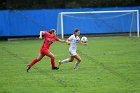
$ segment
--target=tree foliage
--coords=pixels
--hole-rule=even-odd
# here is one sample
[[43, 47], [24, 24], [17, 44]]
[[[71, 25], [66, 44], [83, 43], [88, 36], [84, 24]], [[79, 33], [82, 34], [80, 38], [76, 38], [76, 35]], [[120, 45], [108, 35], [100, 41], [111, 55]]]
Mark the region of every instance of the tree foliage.
[[99, 7], [117, 7], [124, 6], [122, 7], [127, 6], [139, 6], [140, 4], [140, 0], [1, 0], [0, 3], [0, 9], [54, 9], [58, 8], [56, 9], [61, 8], [84, 8]]

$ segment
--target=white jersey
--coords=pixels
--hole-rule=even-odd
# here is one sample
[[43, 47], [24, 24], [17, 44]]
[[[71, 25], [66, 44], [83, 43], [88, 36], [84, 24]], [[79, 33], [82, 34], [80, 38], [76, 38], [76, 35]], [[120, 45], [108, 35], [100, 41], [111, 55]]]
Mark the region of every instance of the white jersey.
[[78, 42], [78, 40], [79, 40], [81, 39], [77, 36], [73, 35], [75, 34], [72, 35], [67, 39], [70, 40], [70, 46], [69, 50], [76, 50]]

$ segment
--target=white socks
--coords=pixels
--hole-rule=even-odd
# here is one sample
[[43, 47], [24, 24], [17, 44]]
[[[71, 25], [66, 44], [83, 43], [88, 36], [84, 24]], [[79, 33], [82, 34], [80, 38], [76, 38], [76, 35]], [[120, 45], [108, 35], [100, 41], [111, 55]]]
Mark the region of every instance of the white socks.
[[67, 59], [63, 59], [65, 60], [61, 61], [61, 64], [69, 62], [69, 58]]
[[78, 64], [81, 62], [76, 62], [74, 66], [74, 69], [77, 70], [78, 68]]
[[[78, 70], [78, 66], [80, 62], [76, 62], [74, 66], [74, 70]], [[69, 58], [67, 59], [63, 59], [65, 60], [61, 61], [61, 64], [68, 63], [69, 62]]]

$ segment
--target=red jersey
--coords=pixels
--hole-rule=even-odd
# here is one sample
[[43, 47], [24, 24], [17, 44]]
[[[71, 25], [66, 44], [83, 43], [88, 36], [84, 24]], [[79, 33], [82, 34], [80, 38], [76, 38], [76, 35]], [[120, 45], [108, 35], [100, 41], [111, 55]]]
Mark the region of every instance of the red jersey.
[[55, 36], [53, 36], [49, 33], [47, 32], [42, 33], [45, 35], [44, 44], [43, 42], [42, 48], [46, 48], [49, 49], [50, 45], [54, 42], [59, 40], [59, 38]]

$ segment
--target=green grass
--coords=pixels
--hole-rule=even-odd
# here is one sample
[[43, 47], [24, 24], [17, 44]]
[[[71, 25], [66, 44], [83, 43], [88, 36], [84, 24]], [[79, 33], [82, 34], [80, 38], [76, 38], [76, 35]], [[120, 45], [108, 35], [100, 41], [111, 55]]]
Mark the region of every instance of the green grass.
[[[97, 38], [88, 38], [89, 41], [87, 46], [78, 45], [78, 54], [81, 56], [82, 60], [81, 64], [79, 64], [79, 69], [76, 71], [73, 70], [73, 66], [75, 62], [71, 63], [63, 64], [60, 70], [56, 71], [51, 71], [50, 59], [47, 57], [43, 58], [40, 62], [33, 66], [29, 73], [26, 72], [26, 64], [30, 63], [34, 58], [38, 55], [40, 47], [44, 40], [24, 40], [10, 41], [0, 42], [0, 93], [140, 93], [140, 38], [116, 37], [99, 37]], [[68, 45], [57, 42], [52, 45], [50, 50], [53, 52], [56, 58], [56, 66], [58, 61], [69, 57], [68, 50]]]

